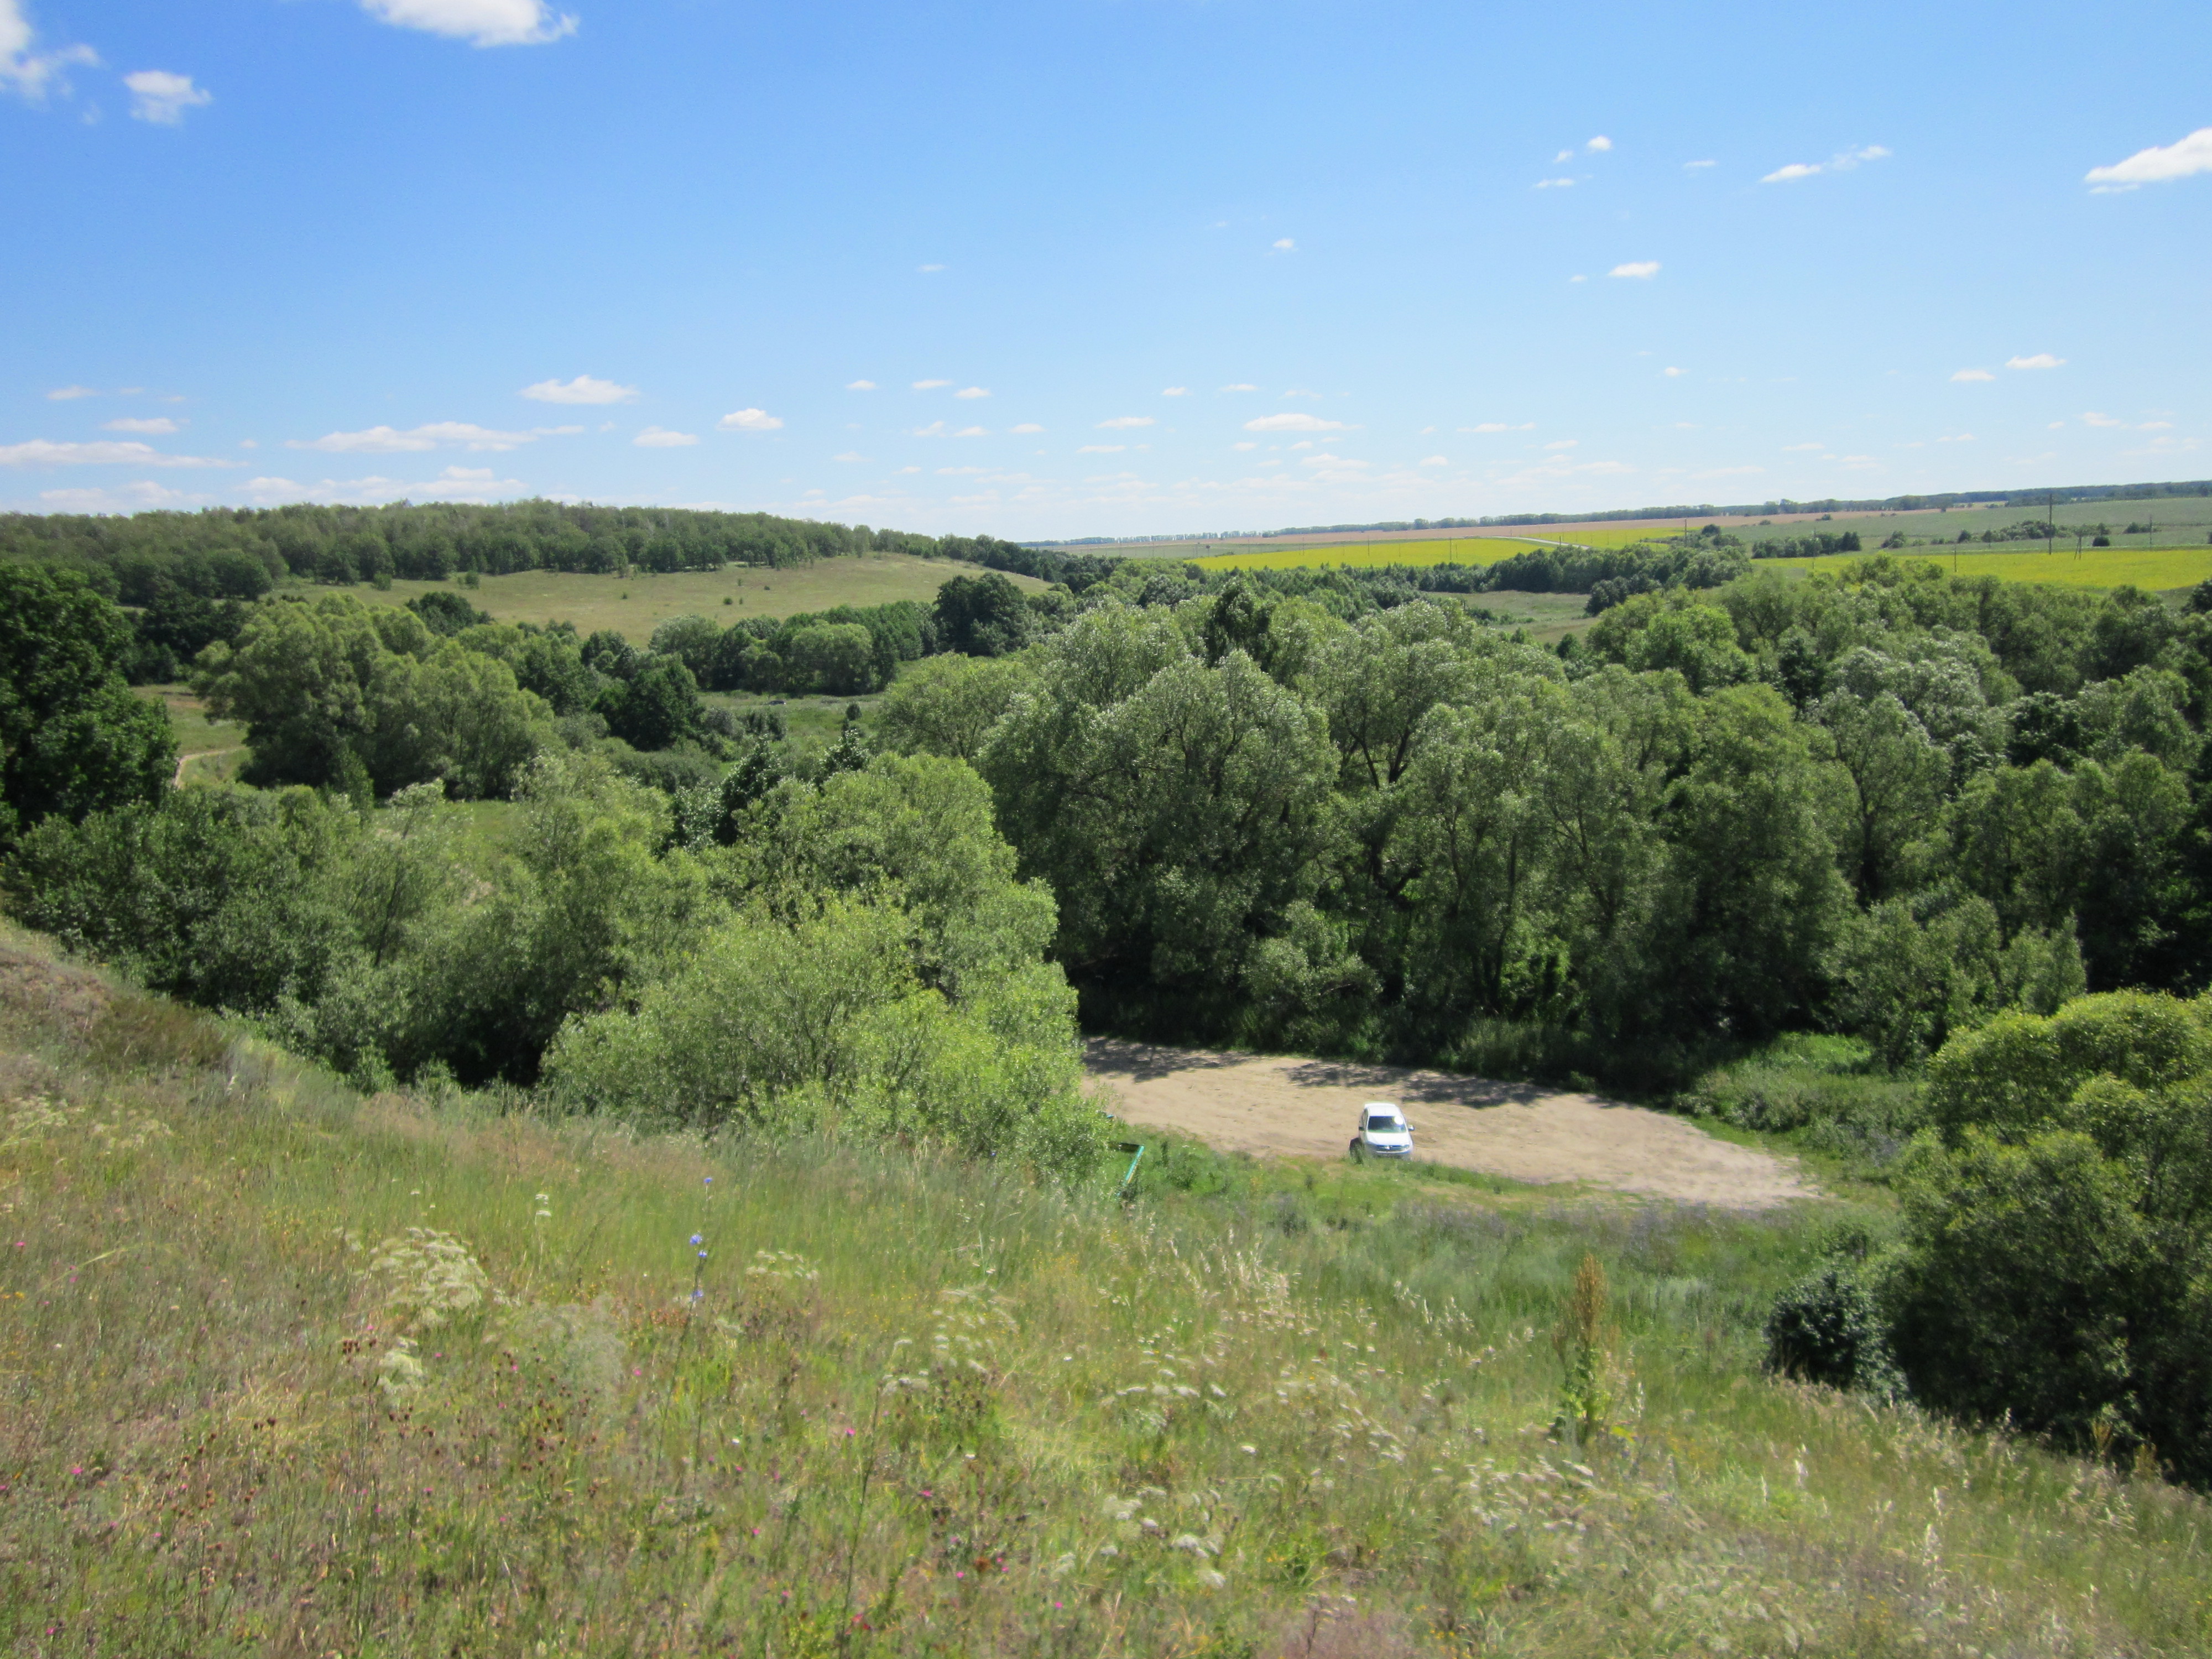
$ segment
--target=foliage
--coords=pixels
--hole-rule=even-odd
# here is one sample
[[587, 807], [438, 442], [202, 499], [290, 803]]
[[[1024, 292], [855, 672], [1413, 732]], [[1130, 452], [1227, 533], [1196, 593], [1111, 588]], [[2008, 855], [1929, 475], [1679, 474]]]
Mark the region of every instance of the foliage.
[[2193, 1482], [2212, 1479], [2212, 1359], [2203, 1302], [2212, 1241], [2212, 1013], [2204, 1004], [2134, 991], [2076, 999], [2050, 1017], [2008, 1013], [1948, 1042], [1929, 1066], [1929, 1111], [1942, 1140], [1923, 1149], [1903, 1188], [1905, 1231], [1886, 1293], [1898, 1355], [1917, 1398], [1964, 1414], [2011, 1420], [2078, 1444], [2140, 1446]]
[[327, 595], [306, 604], [275, 599], [257, 607], [234, 647], [217, 642], [204, 653], [193, 679], [213, 718], [243, 722], [252, 752], [250, 781], [347, 786], [358, 775], [380, 794], [433, 780], [461, 798], [504, 794], [544, 738], [545, 702], [520, 688], [504, 660], [434, 635], [413, 612], [365, 605], [348, 595]]
[[1840, 1389], [1857, 1389], [1886, 1400], [1898, 1397], [1903, 1387], [1876, 1299], [1854, 1270], [1832, 1265], [1819, 1271], [1776, 1299], [1765, 1327], [1768, 1365], [1781, 1375]]
[[152, 798], [167, 784], [177, 751], [162, 710], [131, 695], [119, 671], [129, 647], [130, 626], [118, 611], [78, 577], [59, 571], [0, 565], [0, 847], [16, 832], [54, 814], [74, 821], [95, 811]]

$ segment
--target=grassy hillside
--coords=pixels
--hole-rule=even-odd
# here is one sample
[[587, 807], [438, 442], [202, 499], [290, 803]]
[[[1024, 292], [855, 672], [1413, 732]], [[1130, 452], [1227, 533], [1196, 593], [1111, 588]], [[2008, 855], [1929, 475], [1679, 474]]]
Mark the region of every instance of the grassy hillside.
[[[515, 1112], [489, 1098], [359, 1097], [228, 1029], [60, 962], [35, 937], [0, 936], [0, 1646], [28, 1653], [1395, 1655], [1429, 1650], [1547, 1655], [2198, 1654], [2212, 1638], [2204, 1504], [2144, 1474], [2101, 1468], [1759, 1373], [1759, 1318], [1842, 1209], [1748, 1219], [1337, 1165], [1258, 1167], [1181, 1150], [1125, 1209], [1103, 1193], [1053, 1194], [984, 1169], [828, 1141], [655, 1139]], [[1591, 1427], [1556, 1438], [1571, 1284], [1586, 1252], [1603, 1267], [1609, 1300], [1589, 1313]]]
[[[732, 566], [715, 571], [688, 571], [659, 574], [641, 571], [627, 577], [538, 569], [483, 579], [477, 590], [459, 589], [452, 583], [397, 580], [384, 592], [365, 586], [355, 590], [364, 600], [397, 605], [427, 591], [459, 591], [499, 622], [572, 622], [584, 634], [612, 629], [641, 647], [659, 623], [679, 614], [704, 614], [724, 624], [737, 617], [778, 617], [827, 610], [843, 604], [862, 608], [902, 599], [930, 604], [942, 584], [954, 576], [979, 574], [978, 566], [886, 553], [832, 558], [781, 570]], [[1025, 592], [1041, 591], [1045, 584], [1027, 577], [1010, 576]]]

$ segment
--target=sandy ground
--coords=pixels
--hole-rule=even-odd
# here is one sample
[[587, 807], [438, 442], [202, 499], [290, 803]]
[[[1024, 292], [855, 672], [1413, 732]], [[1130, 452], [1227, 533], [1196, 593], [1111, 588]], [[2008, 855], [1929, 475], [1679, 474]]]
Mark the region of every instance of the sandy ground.
[[1739, 1210], [1763, 1209], [1819, 1194], [1791, 1163], [1711, 1138], [1686, 1119], [1588, 1096], [1399, 1067], [1171, 1048], [1098, 1037], [1087, 1044], [1088, 1071], [1118, 1097], [1120, 1115], [1132, 1124], [1185, 1135], [1222, 1149], [1254, 1153], [1334, 1158], [1346, 1157], [1361, 1104], [1370, 1100], [1396, 1103], [1413, 1127], [1419, 1158], [1534, 1182], [1585, 1182], [1631, 1194]]

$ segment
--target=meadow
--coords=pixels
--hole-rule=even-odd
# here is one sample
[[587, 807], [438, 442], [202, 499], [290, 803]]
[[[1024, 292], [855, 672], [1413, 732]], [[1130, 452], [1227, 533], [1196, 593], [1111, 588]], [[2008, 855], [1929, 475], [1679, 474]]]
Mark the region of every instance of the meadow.
[[[395, 580], [387, 591], [364, 586], [350, 590], [366, 602], [398, 605], [425, 592], [457, 591], [498, 622], [571, 622], [585, 635], [608, 629], [643, 647], [659, 623], [686, 613], [705, 615], [725, 625], [738, 616], [780, 617], [849, 605], [861, 608], [902, 599], [931, 605], [941, 584], [957, 575], [978, 575], [979, 567], [961, 562], [886, 553], [826, 559], [783, 570], [732, 565], [717, 571], [636, 572], [629, 576], [535, 570], [483, 578], [475, 590], [451, 582]], [[1045, 584], [1026, 576], [1008, 577], [1025, 592], [1041, 592]]]
[[359, 1095], [229, 1027], [68, 963], [33, 934], [0, 935], [0, 1355], [11, 1419], [0, 1453], [0, 1644], [23, 1653], [1246, 1655], [2143, 1655], [2201, 1654], [2212, 1637], [2205, 1504], [2159, 1480], [1762, 1374], [1759, 1318], [1835, 1227], [1880, 1225], [1879, 1210], [1832, 1202], [1759, 1218], [1661, 1207], [1421, 1170], [1234, 1160], [1178, 1145], [1117, 1202], [1111, 1172], [1073, 1192], [1032, 1185], [1011, 1169], [775, 1133], [651, 1138], [601, 1122], [540, 1119], [512, 1097]]

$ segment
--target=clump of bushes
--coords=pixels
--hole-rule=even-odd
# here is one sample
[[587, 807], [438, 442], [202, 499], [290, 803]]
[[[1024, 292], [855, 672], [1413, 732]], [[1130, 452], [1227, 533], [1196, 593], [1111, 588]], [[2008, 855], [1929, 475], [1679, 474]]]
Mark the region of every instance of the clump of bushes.
[[1923, 1085], [1914, 1079], [1881, 1070], [1866, 1043], [1853, 1037], [1794, 1033], [1778, 1040], [1756, 1054], [1705, 1073], [1679, 1100], [1696, 1115], [1712, 1117], [1740, 1128], [1773, 1133], [1805, 1132], [1805, 1143], [1814, 1149], [1850, 1158], [1877, 1170], [1893, 1162], [1921, 1124]]
[[1889, 1388], [1886, 1348], [1915, 1399], [1971, 1419], [2002, 1420], [2073, 1446], [2119, 1451], [2200, 1484], [2212, 1474], [2212, 1000], [2123, 991], [2075, 999], [2050, 1016], [2011, 1012], [1948, 1042], [1929, 1065], [1924, 1128], [1899, 1166], [1901, 1231], [1893, 1249], [1869, 1250], [1863, 1242], [1776, 1304], [1767, 1328], [1770, 1361], [1778, 1369], [1844, 1386]]

